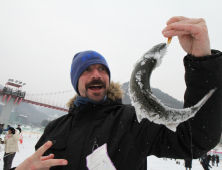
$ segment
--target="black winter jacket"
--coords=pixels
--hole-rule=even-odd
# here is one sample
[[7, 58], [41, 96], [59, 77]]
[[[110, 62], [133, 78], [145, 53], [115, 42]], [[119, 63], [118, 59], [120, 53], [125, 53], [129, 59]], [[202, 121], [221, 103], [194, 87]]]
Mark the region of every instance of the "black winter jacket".
[[159, 125], [144, 119], [138, 124], [135, 112], [134, 107], [122, 104], [121, 100], [112, 101], [108, 98], [102, 105], [94, 105], [90, 102], [83, 108], [71, 107], [68, 114], [53, 121], [46, 127], [44, 133], [36, 145], [36, 150], [48, 140], [53, 141], [53, 146], [45, 152], [45, 156], [54, 152], [56, 160], [62, 158], [68, 160], [68, 165], [52, 167], [51, 170], [86, 170], [86, 156], [92, 153], [92, 149], [95, 141], [100, 146], [107, 143], [108, 154], [113, 163], [118, 170], [147, 170], [147, 156], [152, 155], [159, 157], [165, 157], [182, 159], [189, 158], [199, 158], [213, 147], [218, 144], [221, 135], [222, 109], [221, 91], [222, 85], [222, 56], [220, 52], [215, 50], [212, 57], [200, 57], [196, 62], [196, 58], [188, 55], [184, 59], [185, 71], [185, 79], [187, 87], [184, 99], [184, 107], [189, 107], [195, 105], [206, 94], [212, 89], [216, 87], [216, 91], [192, 119], [182, 123], [178, 126], [176, 132], [171, 131], [163, 125]]

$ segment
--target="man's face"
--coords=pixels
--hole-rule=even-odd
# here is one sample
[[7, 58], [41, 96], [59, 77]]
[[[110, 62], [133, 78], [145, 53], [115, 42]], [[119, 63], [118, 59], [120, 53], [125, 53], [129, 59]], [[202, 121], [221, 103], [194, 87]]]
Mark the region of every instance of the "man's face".
[[89, 66], [84, 72], [83, 72], [79, 78], [78, 83], [78, 90], [80, 94], [80, 96], [89, 98], [90, 99], [94, 101], [99, 102], [103, 100], [107, 93], [109, 86], [109, 76], [107, 70], [105, 66], [101, 64], [97, 64]]

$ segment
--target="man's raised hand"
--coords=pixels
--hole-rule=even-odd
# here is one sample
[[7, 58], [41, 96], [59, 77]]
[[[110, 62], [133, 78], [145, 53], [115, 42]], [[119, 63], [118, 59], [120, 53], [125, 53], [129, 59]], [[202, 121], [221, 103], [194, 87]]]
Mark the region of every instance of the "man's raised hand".
[[177, 17], [173, 17], [167, 21], [167, 25], [163, 30], [162, 32], [165, 37], [169, 37], [178, 36], [179, 41], [184, 51], [194, 56], [198, 57], [207, 55], [211, 55], [210, 42], [208, 34], [208, 31], [205, 20], [201, 18], [198, 19], [194, 18], [188, 18], [181, 16], [175, 16]]

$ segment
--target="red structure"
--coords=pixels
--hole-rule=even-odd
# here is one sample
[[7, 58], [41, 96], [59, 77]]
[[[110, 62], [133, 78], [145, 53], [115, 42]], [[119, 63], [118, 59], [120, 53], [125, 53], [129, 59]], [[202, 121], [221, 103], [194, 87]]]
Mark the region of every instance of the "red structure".
[[7, 104], [10, 100], [14, 100], [14, 104], [16, 105], [20, 105], [21, 102], [23, 102], [41, 106], [49, 108], [68, 112], [68, 108], [65, 106], [64, 101], [66, 102], [68, 101], [67, 97], [71, 97], [69, 98], [73, 97], [73, 95], [71, 96], [68, 93], [72, 92], [73, 93], [73, 90], [60, 92], [54, 93], [29, 95], [28, 93], [26, 96], [26, 92], [22, 90], [23, 85], [21, 81], [17, 81], [13, 82], [15, 80], [9, 79], [10, 80], [6, 83], [4, 88], [2, 89], [0, 89], [0, 97], [2, 94], [2, 102], [6, 101]]
[[60, 110], [60, 111], [64, 111], [68, 112], [68, 109], [59, 107], [57, 106], [55, 106], [47, 104], [37, 102], [30, 100], [23, 99], [22, 102], [33, 104], [41, 106], [46, 107], [53, 109]]
[[[4, 102], [7, 97], [6, 103], [8, 103], [11, 98], [15, 98], [15, 100], [14, 104], [18, 104], [18, 106], [24, 98], [26, 93], [27, 92], [21, 91], [23, 84], [22, 86], [22, 82], [16, 83], [10, 82], [8, 82], [6, 83], [4, 88], [0, 90], [0, 95], [3, 95], [2, 102]], [[15, 86], [16, 88], [16, 89], [14, 88]], [[17, 102], [18, 100], [18, 103]]]

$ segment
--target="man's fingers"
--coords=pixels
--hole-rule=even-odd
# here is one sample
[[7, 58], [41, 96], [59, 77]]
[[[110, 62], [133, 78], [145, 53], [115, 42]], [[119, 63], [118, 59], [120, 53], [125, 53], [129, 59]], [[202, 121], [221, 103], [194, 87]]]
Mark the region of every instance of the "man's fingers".
[[64, 159], [49, 159], [51, 160], [42, 161], [38, 166], [37, 164], [37, 169], [40, 168], [38, 169], [43, 168], [48, 168], [54, 166], [63, 165], [67, 165], [68, 163], [68, 161]]
[[49, 159], [53, 159], [54, 158], [54, 154], [51, 154], [47, 156], [43, 156], [39, 159], [42, 161], [44, 161]]
[[189, 20], [183, 22], [179, 22], [173, 23], [165, 27], [162, 32], [173, 30], [178, 29], [182, 30], [180, 29], [186, 26], [202, 27], [205, 26], [206, 28], [206, 26], [205, 22], [201, 22], [200, 19], [193, 19], [195, 20], [191, 20], [187, 21]]
[[169, 25], [173, 23], [179, 22], [182, 23], [189, 23], [192, 24], [190, 23], [196, 24], [201, 22], [205, 22], [206, 21], [202, 18], [189, 18], [181, 16], [175, 16], [177, 17], [172, 17], [172, 18], [168, 20], [166, 24]]
[[[192, 18], [194, 19], [180, 20], [182, 21], [172, 23], [172, 24], [176, 23], [175, 24], [179, 23], [177, 24], [197, 24], [204, 23], [205, 25], [205, 20], [201, 18]], [[170, 23], [169, 25], [171, 25]]]
[[33, 155], [35, 159], [38, 159], [44, 154], [46, 150], [50, 148], [52, 146], [52, 142], [50, 141], [48, 141], [38, 149]]
[[165, 37], [175, 36], [182, 35], [181, 33], [188, 34], [192, 34], [190, 35], [194, 36], [203, 31], [204, 30], [199, 27], [199, 26], [191, 24], [172, 24], [171, 27], [172, 25], [172, 29], [163, 30], [162, 32]]
[[171, 37], [184, 35], [188, 35], [189, 33], [185, 31], [177, 31], [173, 30], [171, 31], [167, 31], [163, 33], [164, 37], [168, 38]]
[[186, 27], [184, 26], [189, 27], [195, 26], [198, 27], [205, 27], [207, 29], [206, 23], [204, 19], [202, 18], [196, 18], [192, 19], [187, 19], [181, 20], [177, 22], [174, 22], [168, 25], [164, 28], [162, 32], [164, 32], [177, 29], [181, 31], [181, 28]]
[[189, 19], [189, 18], [181, 16], [176, 16], [171, 18], [167, 21], [166, 25], [167, 24], [168, 25], [175, 22], [179, 22], [180, 21]]

